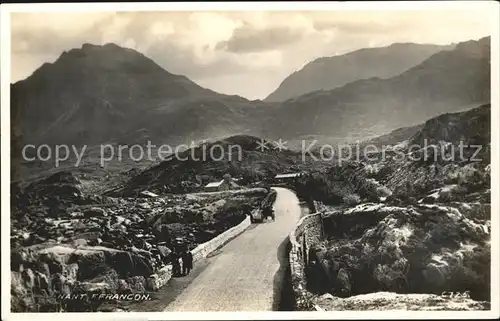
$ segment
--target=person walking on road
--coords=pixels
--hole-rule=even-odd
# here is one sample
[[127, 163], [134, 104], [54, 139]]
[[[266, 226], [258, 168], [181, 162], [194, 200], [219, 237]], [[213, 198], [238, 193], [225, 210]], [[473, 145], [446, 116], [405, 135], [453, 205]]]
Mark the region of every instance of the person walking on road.
[[184, 275], [188, 275], [193, 267], [193, 257], [191, 251], [187, 250], [182, 254], [183, 276]]

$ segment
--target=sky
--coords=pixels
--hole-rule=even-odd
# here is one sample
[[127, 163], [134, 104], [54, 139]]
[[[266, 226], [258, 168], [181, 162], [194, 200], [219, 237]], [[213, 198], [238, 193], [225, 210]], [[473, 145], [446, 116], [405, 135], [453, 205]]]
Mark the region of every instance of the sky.
[[236, 94], [249, 99], [263, 99], [276, 89], [285, 78], [316, 58], [341, 54], [361, 48], [386, 46], [398, 42], [446, 44], [480, 38], [490, 35], [491, 28], [487, 13], [483, 10], [428, 11], [280, 11], [261, 12], [257, 11], [221, 12], [196, 11], [160, 12], [95, 12], [11, 13], [11, 82], [25, 79], [45, 62], [53, 62], [65, 51], [81, 47], [83, 43], [102, 45], [110, 42], [139, 51], [149, 57], [171, 73], [185, 75], [200, 85], [224, 94]]

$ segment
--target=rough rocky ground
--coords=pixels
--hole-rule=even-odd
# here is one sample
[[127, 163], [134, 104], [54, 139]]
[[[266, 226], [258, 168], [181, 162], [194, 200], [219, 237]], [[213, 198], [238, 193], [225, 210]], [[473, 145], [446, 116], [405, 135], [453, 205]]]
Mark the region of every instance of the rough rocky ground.
[[[407, 307], [413, 309], [484, 309], [490, 302], [490, 273], [491, 259], [490, 244], [491, 222], [490, 193], [490, 105], [485, 105], [462, 113], [446, 114], [429, 120], [407, 139], [384, 150], [385, 155], [371, 153], [371, 159], [349, 160], [341, 166], [326, 168], [321, 172], [312, 172], [299, 183], [300, 191], [326, 203], [323, 221], [327, 239], [313, 248], [318, 264], [311, 267], [310, 290], [316, 294], [329, 293], [336, 297], [326, 304], [331, 309], [371, 309], [377, 301], [388, 309]], [[438, 297], [444, 292], [466, 293], [465, 298]], [[379, 292], [392, 292], [388, 295], [376, 294]], [[482, 146], [477, 154], [475, 146]], [[459, 150], [461, 143], [466, 148]]]
[[136, 293], [145, 291], [147, 277], [166, 264], [170, 263], [174, 238], [182, 237], [190, 249], [205, 242], [242, 221], [251, 210], [260, 204], [267, 193], [267, 189], [248, 189], [223, 193], [186, 194], [147, 198], [121, 198], [105, 197], [86, 193], [83, 185], [79, 179], [69, 172], [61, 172], [20, 189], [13, 189], [14, 203], [11, 221], [11, 236], [12, 252], [11, 256], [12, 300], [13, 311], [91, 311], [97, 309], [102, 302], [91, 301], [65, 302], [56, 299], [58, 294], [81, 293]]
[[432, 294], [400, 294], [389, 292], [379, 292], [354, 296], [347, 298], [340, 298], [329, 295], [323, 295], [314, 300], [315, 303], [326, 311], [363, 310], [373, 310], [380, 311], [388, 310], [395, 311], [399, 310], [404, 311], [412, 310], [427, 311], [452, 311], [488, 310], [490, 305], [488, 302], [478, 302], [460, 294], [458, 294], [454, 297], [440, 296]]
[[[296, 187], [300, 197], [322, 201], [329, 205], [324, 221], [328, 239], [316, 247], [319, 264], [318, 281], [311, 280], [311, 290], [318, 294], [329, 293], [335, 295], [336, 307], [353, 308], [357, 305], [368, 308], [375, 302], [386, 303], [375, 293], [391, 291], [395, 307], [407, 306], [420, 308], [479, 309], [489, 302], [490, 232], [490, 185], [489, 132], [484, 124], [489, 122], [490, 107], [486, 105], [460, 115], [451, 113], [429, 121], [406, 141], [388, 148], [385, 159], [349, 161], [341, 166], [319, 166], [320, 170], [310, 169]], [[144, 290], [146, 277], [169, 261], [172, 239], [182, 236], [191, 247], [204, 242], [241, 221], [266, 195], [266, 189], [251, 189], [235, 193], [166, 194], [167, 189], [159, 198], [117, 197], [96, 195], [90, 181], [64, 171], [26, 186], [12, 184], [12, 210], [11, 223], [13, 308], [17, 311], [66, 311], [98, 310], [100, 302], [71, 305], [53, 299], [55, 294], [75, 292], [139, 292]], [[192, 307], [220, 310], [240, 306], [246, 294], [215, 303], [208, 303], [205, 292], [213, 290], [223, 297], [230, 295], [224, 291], [225, 272], [229, 271], [237, 288], [246, 276], [241, 276], [242, 266], [234, 263], [242, 248], [255, 255], [264, 255], [270, 260], [264, 265], [268, 277], [277, 260], [267, 257], [281, 231], [275, 235], [260, 234], [226, 253], [212, 279], [201, 274], [201, 280], [186, 289], [186, 296], [180, 296], [173, 309], [186, 310]], [[180, 191], [185, 192], [184, 179], [195, 180], [199, 171], [178, 170], [181, 176], [173, 176], [167, 163], [140, 174], [130, 173], [146, 186], [163, 186], [158, 177], [173, 177], [170, 182]], [[458, 152], [449, 147], [460, 141], [469, 144], [479, 144], [484, 147], [478, 156], [482, 161], [451, 161], [447, 159]], [[425, 154], [424, 148], [409, 152], [409, 143], [420, 143], [426, 139], [443, 153], [435, 159], [433, 152], [421, 160], [397, 159], [398, 152], [415, 156]], [[250, 275], [258, 272], [262, 262], [244, 256], [243, 262], [251, 267]], [[444, 291], [467, 293], [471, 297], [435, 299]], [[255, 293], [269, 299], [269, 283], [266, 277], [258, 282], [264, 292]], [[249, 309], [268, 309], [267, 299], [262, 299]], [[293, 160], [284, 166], [280, 160], [274, 170], [294, 167]], [[265, 175], [269, 161], [262, 161], [260, 168]], [[268, 239], [274, 242], [265, 250], [254, 244], [265, 245]], [[134, 184], [134, 192], [142, 191], [142, 184]], [[198, 298], [199, 304], [190, 301], [190, 297]], [[217, 170], [227, 170], [227, 163]], [[473, 150], [465, 153], [469, 158]]]
[[315, 284], [314, 280], [309, 280], [320, 290], [326, 290], [338, 296], [345, 296], [382, 291], [388, 291], [402, 293], [429, 293], [440, 294], [445, 291], [460, 292], [468, 291], [473, 299], [489, 301], [490, 280], [490, 221], [479, 217], [485, 209], [480, 207], [466, 215], [452, 207], [425, 204], [407, 207], [393, 207], [382, 204], [362, 204], [350, 209], [331, 213], [324, 218], [325, 232], [329, 235], [329, 239], [316, 247], [316, 255], [320, 263], [311, 275], [321, 278]]

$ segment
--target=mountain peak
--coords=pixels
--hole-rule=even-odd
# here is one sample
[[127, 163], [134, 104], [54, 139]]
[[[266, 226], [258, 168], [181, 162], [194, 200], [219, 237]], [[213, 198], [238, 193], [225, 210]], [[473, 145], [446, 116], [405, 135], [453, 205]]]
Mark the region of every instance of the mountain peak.
[[80, 47], [65, 51], [61, 55], [54, 63], [45, 64], [26, 79], [13, 84], [11, 96], [14, 101], [13, 108], [19, 109], [20, 115], [38, 115], [29, 122], [23, 118], [22, 132], [33, 141], [43, 140], [60, 141], [65, 139], [73, 141], [101, 141], [110, 137], [118, 137], [125, 132], [124, 128], [128, 125], [132, 126], [137, 119], [144, 116], [145, 112], [152, 112], [159, 108], [168, 109], [176, 100], [196, 99], [203, 97], [219, 97], [216, 93], [201, 87], [184, 76], [171, 74], [149, 58], [135, 50], [121, 47], [113, 42], [102, 45], [86, 43]]
[[409, 43], [395, 43], [389, 46], [381, 47], [365, 48], [339, 55], [318, 58], [307, 64], [300, 70], [293, 73], [284, 80], [277, 89], [264, 100], [268, 102], [282, 102], [295, 97], [319, 90], [329, 90], [340, 87], [356, 80], [367, 79], [374, 77], [383, 78], [389, 78], [397, 75], [417, 65], [437, 52], [450, 49], [450, 45], [446, 46]]
[[73, 81], [82, 81], [86, 78], [93, 77], [94, 81], [99, 78], [103, 79], [111, 76], [115, 77], [119, 77], [127, 75], [132, 76], [138, 74], [144, 75], [148, 74], [152, 77], [174, 77], [185, 82], [186, 78], [182, 76], [177, 76], [170, 73], [146, 56], [133, 49], [122, 47], [114, 43], [107, 43], [103, 45], [84, 43], [81, 47], [63, 51], [59, 57], [52, 63], [45, 63], [33, 73], [31, 77], [47, 79], [47, 78], [70, 79]]
[[394, 43], [386, 47], [403, 47], [408, 46], [415, 45], [415, 43], [407, 42], [398, 42]]
[[99, 45], [90, 43], [86, 43], [82, 44], [81, 50], [85, 51], [102, 50], [111, 50], [127, 52], [134, 52], [141, 55], [143, 55], [133, 49], [123, 47], [115, 43], [109, 42], [111, 43], [106, 43], [102, 45]]
[[89, 43], [83, 43], [81, 49], [84, 50], [90, 50], [94, 48], [102, 47], [102, 46]]
[[63, 51], [60, 57], [77, 57], [81, 58], [90, 55], [97, 55], [101, 54], [118, 55], [133, 54], [139, 57], [143, 57], [149, 60], [150, 59], [135, 50], [127, 48], [122, 47], [114, 43], [107, 43], [103, 45], [100, 45], [88, 43], [84, 43], [80, 48], [74, 48], [67, 51]]

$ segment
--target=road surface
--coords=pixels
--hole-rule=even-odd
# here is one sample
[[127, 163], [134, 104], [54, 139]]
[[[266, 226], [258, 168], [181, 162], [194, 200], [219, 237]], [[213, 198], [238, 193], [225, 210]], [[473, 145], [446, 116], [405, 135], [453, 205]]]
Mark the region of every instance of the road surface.
[[286, 241], [289, 234], [296, 224], [302, 213], [296, 196], [292, 191], [282, 188], [274, 188], [278, 193], [274, 206], [275, 214], [275, 221], [253, 224], [250, 228], [227, 244], [211, 257], [209, 264], [175, 300], [168, 305], [164, 311], [271, 311], [276, 308], [281, 283], [283, 279], [286, 266]]

